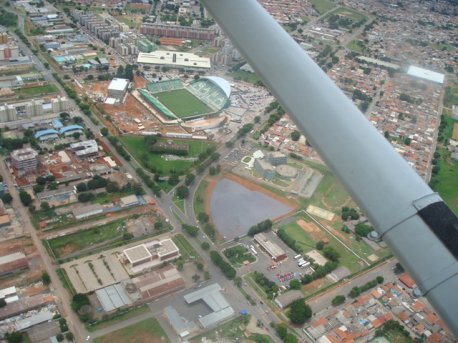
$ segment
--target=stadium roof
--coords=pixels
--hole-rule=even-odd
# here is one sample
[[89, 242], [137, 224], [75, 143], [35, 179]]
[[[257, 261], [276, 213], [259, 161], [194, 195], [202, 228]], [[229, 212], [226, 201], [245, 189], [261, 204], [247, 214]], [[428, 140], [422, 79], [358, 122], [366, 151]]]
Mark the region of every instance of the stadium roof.
[[129, 80], [127, 79], [118, 78], [114, 78], [110, 83], [108, 87], [108, 90], [116, 90], [123, 91], [126, 89], [129, 84]]
[[416, 77], [423, 79], [441, 84], [443, 84], [444, 80], [444, 74], [439, 73], [429, 70], [414, 66], [410, 66], [407, 73], [408, 75]]
[[220, 77], [212, 76], [203, 77], [203, 78], [208, 80], [219, 87], [225, 94], [227, 98], [229, 98], [231, 93], [231, 88], [229, 82], [228, 82], [224, 79]]
[[63, 134], [70, 131], [81, 130], [83, 130], [83, 127], [79, 125], [69, 125], [64, 127], [59, 130], [60, 133]]
[[45, 136], [52, 135], [58, 135], [59, 133], [59, 132], [53, 129], [45, 129], [47, 130], [43, 130], [36, 132], [34, 136], [38, 139]]
[[180, 67], [200, 68], [205, 69], [211, 69], [210, 58], [205, 57], [201, 57], [197, 55], [190, 53], [181, 52], [165, 51], [155, 51], [150, 53], [144, 53], [140, 52], [137, 59], [137, 63], [164, 65]]

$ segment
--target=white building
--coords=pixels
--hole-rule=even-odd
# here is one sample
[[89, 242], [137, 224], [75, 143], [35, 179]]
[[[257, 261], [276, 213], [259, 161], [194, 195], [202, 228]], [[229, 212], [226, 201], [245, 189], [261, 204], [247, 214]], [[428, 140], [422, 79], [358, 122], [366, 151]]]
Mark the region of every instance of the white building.
[[113, 98], [119, 101], [122, 101], [125, 95], [130, 82], [128, 79], [116, 78], [114, 78], [110, 83], [108, 87], [108, 96], [109, 98]]

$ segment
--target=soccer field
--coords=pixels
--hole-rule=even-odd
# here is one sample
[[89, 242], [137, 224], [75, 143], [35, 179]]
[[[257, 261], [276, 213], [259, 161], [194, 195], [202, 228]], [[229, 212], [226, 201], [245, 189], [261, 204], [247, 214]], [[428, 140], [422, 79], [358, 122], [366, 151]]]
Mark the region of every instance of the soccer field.
[[207, 113], [211, 112], [211, 110], [206, 104], [196, 97], [186, 89], [181, 89], [177, 90], [169, 91], [153, 94], [158, 100], [178, 117], [180, 118], [184, 118]]

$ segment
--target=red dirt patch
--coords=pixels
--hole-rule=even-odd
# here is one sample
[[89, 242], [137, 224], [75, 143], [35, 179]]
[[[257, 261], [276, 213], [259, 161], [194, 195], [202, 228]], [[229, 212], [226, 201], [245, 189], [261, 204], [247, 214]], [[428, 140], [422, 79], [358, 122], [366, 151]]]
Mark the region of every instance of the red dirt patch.
[[303, 219], [299, 219], [296, 223], [308, 234], [311, 236], [313, 240], [318, 241], [322, 240], [327, 239], [326, 235], [323, 233], [321, 229], [314, 224], [312, 223], [307, 222]]

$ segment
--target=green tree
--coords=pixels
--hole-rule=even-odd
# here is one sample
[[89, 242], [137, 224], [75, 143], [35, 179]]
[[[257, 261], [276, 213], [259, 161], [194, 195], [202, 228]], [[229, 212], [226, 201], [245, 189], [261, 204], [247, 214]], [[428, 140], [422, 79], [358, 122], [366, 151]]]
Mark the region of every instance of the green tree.
[[4, 298], [1, 298], [0, 301], [0, 308], [5, 307], [7, 304]]
[[19, 195], [21, 201], [24, 206], [28, 206], [32, 203], [32, 199], [28, 192], [23, 191], [25, 190], [20, 190]]
[[182, 224], [182, 229], [187, 232], [190, 236], [195, 237], [198, 235], [199, 229], [198, 227], [193, 226], [186, 224]]
[[305, 299], [302, 298], [295, 301], [291, 304], [289, 313], [288, 314], [291, 321], [295, 324], [304, 324], [312, 315], [312, 311], [310, 307], [305, 303]]
[[188, 197], [190, 192], [189, 191], [188, 187], [182, 185], [178, 187], [177, 186], [176, 194], [178, 198], [183, 199], [187, 198]]
[[73, 333], [69, 331], [69, 333], [68, 331], [65, 335], [65, 337], [68, 341], [72, 342], [74, 337]]
[[109, 132], [107, 128], [105, 127], [103, 127], [100, 131], [103, 136], [108, 136]]
[[64, 339], [64, 337], [62, 333], [60, 333], [56, 335], [56, 339], [58, 342], [62, 342]]
[[10, 333], [7, 333], [6, 336], [8, 343], [22, 343], [23, 341], [23, 336], [21, 332], [14, 332]]
[[201, 248], [206, 251], [208, 251], [210, 248], [210, 244], [207, 242], [202, 242], [201, 244]]
[[40, 204], [40, 208], [41, 210], [46, 212], [46, 211], [50, 210], [50, 206], [48, 202], [45, 201]]
[[179, 182], [179, 178], [177, 174], [173, 174], [169, 177], [168, 182], [169, 184], [173, 186], [177, 185]]
[[291, 139], [294, 141], [298, 141], [300, 139], [301, 133], [299, 131], [295, 130], [291, 132]]
[[43, 272], [42, 276], [42, 280], [45, 285], [49, 285], [51, 283], [51, 279], [48, 273], [47, 272]]
[[300, 290], [302, 286], [302, 284], [298, 279], [295, 279], [291, 280], [289, 284], [290, 288], [290, 289], [295, 290]]
[[10, 204], [11, 203], [13, 198], [12, 197], [9, 193], [6, 193], [1, 196], [2, 201], [6, 204]]
[[323, 248], [323, 253], [325, 257], [332, 261], [338, 261], [338, 260], [340, 256], [338, 252], [333, 248], [331, 246], [327, 246]]
[[344, 295], [338, 295], [331, 301], [333, 302], [331, 302], [333, 306], [338, 306], [344, 303], [346, 298], [345, 297]]
[[185, 178], [185, 183], [188, 187], [190, 185], [194, 182], [195, 178], [195, 175], [191, 173], [188, 173]]
[[316, 244], [316, 249], [321, 250], [323, 250], [324, 246], [324, 242], [320, 240], [320, 242], [319, 240]]
[[378, 276], [377, 275], [376, 280], [378, 284], [382, 284], [384, 282], [384, 278], [382, 276]]

